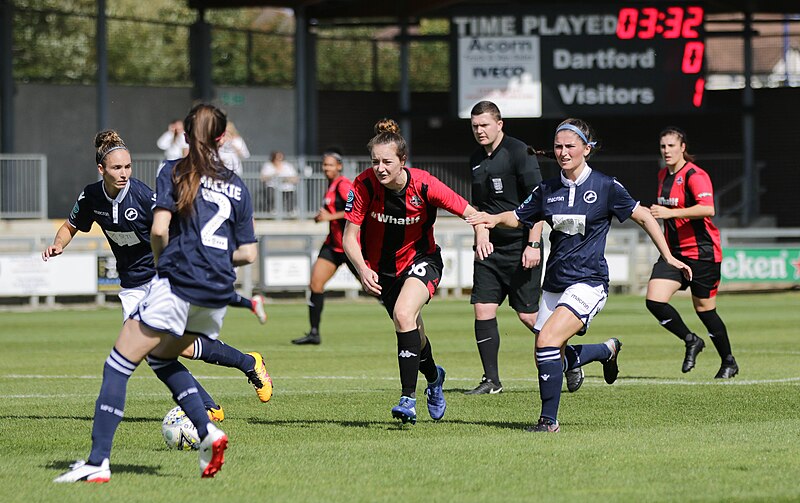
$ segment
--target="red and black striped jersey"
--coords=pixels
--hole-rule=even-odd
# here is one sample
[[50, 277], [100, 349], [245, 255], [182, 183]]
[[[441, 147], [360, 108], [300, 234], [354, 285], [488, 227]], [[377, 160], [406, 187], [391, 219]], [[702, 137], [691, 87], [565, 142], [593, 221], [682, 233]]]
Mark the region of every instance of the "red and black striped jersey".
[[[719, 230], [712, 222], [710, 216], [700, 219], [674, 218], [664, 220], [665, 237], [672, 253], [691, 259], [712, 262], [722, 262], [722, 255]], [[670, 208], [687, 208], [697, 205], [714, 206], [713, 187], [710, 178], [706, 172], [693, 163], [689, 162], [675, 174], [670, 174], [666, 167], [658, 172], [658, 204]]]
[[[343, 211], [345, 208], [347, 197], [352, 187], [352, 182], [347, 178], [339, 175], [336, 179], [332, 180], [328, 187], [327, 191], [323, 200], [322, 208], [332, 214]], [[330, 246], [334, 251], [343, 253], [342, 239], [344, 227], [346, 220], [343, 218], [329, 221], [329, 233], [324, 243]]]
[[360, 226], [360, 240], [363, 256], [368, 266], [379, 274], [396, 277], [400, 274], [418, 258], [434, 253], [437, 248], [434, 238], [433, 228], [438, 208], [442, 208], [458, 216], [462, 216], [468, 204], [466, 200], [428, 172], [412, 168], [406, 168], [408, 180], [405, 188], [397, 192], [383, 188], [372, 169], [366, 170], [355, 179], [345, 209], [345, 218], [350, 222]]

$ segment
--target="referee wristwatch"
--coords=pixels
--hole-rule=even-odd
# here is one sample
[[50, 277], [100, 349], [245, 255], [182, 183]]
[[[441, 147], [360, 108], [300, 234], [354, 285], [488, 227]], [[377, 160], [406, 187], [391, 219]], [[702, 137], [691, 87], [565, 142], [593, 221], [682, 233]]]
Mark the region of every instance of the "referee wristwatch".
[[530, 241], [526, 244], [530, 247], [535, 248], [533, 249], [538, 249], [541, 247], [541, 243], [538, 241]]

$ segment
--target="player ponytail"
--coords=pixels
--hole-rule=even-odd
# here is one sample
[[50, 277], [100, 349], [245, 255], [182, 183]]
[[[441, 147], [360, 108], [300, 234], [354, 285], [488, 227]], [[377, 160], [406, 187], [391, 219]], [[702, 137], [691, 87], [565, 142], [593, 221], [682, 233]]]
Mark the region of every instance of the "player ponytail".
[[396, 154], [401, 161], [405, 161], [408, 156], [408, 149], [406, 141], [400, 133], [400, 127], [394, 120], [385, 118], [377, 122], [374, 127], [375, 135], [367, 145], [368, 150], [371, 154], [374, 146], [379, 145], [394, 144], [396, 147]]
[[681, 144], [685, 145], [685, 148], [683, 154], [684, 159], [688, 162], [694, 162], [695, 156], [689, 153], [688, 148], [688, 143], [686, 134], [682, 129], [675, 126], [667, 126], [659, 135], [659, 140], [665, 136], [671, 134], [676, 136]]
[[216, 179], [224, 178], [229, 172], [219, 158], [218, 151], [218, 143], [227, 128], [227, 118], [224, 112], [212, 105], [200, 104], [192, 108], [184, 120], [184, 127], [189, 145], [189, 150], [185, 158], [178, 161], [173, 172], [173, 182], [175, 189], [177, 213], [184, 218], [192, 214], [194, 201], [197, 194], [201, 179], [204, 176]]
[[94, 141], [96, 152], [96, 161], [98, 165], [102, 165], [105, 169], [105, 157], [112, 151], [120, 149], [129, 150], [117, 132], [113, 130], [105, 130], [96, 134]]

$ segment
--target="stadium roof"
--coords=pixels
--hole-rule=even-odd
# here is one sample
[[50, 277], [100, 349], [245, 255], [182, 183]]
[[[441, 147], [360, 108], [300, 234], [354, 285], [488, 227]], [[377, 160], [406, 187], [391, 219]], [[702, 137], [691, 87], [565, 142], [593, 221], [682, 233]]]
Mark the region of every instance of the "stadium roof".
[[[313, 19], [335, 20], [340, 19], [378, 19], [397, 18], [401, 16], [414, 17], [432, 17], [447, 16], [449, 9], [456, 7], [481, 6], [528, 6], [532, 4], [553, 5], [553, 0], [527, 0], [523, 2], [515, 2], [491, 0], [398, 0], [392, 1], [370, 0], [187, 0], [191, 8], [202, 9], [248, 7], [279, 7], [296, 9], [304, 7], [306, 17]], [[742, 12], [800, 14], [800, 3], [796, 0], [703, 0], [698, 0], [697, 4], [703, 4], [707, 13], [729, 13]], [[668, 3], [667, 0], [650, 0], [654, 3]]]

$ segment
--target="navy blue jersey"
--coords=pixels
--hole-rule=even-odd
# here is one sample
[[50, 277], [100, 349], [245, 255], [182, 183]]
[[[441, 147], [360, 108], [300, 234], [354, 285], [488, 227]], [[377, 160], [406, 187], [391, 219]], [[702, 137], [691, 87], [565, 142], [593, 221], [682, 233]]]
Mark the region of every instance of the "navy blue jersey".
[[105, 235], [116, 259], [122, 288], [132, 288], [147, 283], [155, 274], [153, 256], [150, 244], [150, 229], [152, 222], [152, 206], [155, 200], [153, 190], [138, 179], [131, 178], [128, 183], [119, 193], [116, 198], [110, 198], [106, 193], [102, 181], [87, 185], [79, 196], [68, 218], [68, 223], [82, 232], [89, 232], [93, 222], [97, 222]]
[[235, 276], [232, 259], [234, 251], [241, 245], [257, 242], [254, 232], [252, 201], [248, 189], [237, 175], [226, 169], [220, 171], [220, 179], [202, 178], [190, 217], [182, 218], [176, 212], [176, 197], [172, 180], [173, 170], [178, 160], [166, 162], [157, 179], [157, 191], [156, 208], [162, 208], [173, 212], [168, 245], [159, 258], [158, 275], [169, 279], [173, 293], [183, 300], [202, 307], [217, 308], [226, 306], [233, 296]]
[[622, 222], [629, 218], [639, 203], [631, 198], [625, 187], [614, 178], [593, 170], [588, 165], [575, 183], [563, 177], [543, 181], [515, 211], [516, 217], [528, 227], [544, 219], [551, 227], [550, 239], [551, 247], [542, 289], [552, 292], [562, 292], [573, 284], [584, 283], [593, 286], [603, 285], [608, 290], [608, 269], [604, 253], [612, 215]]

